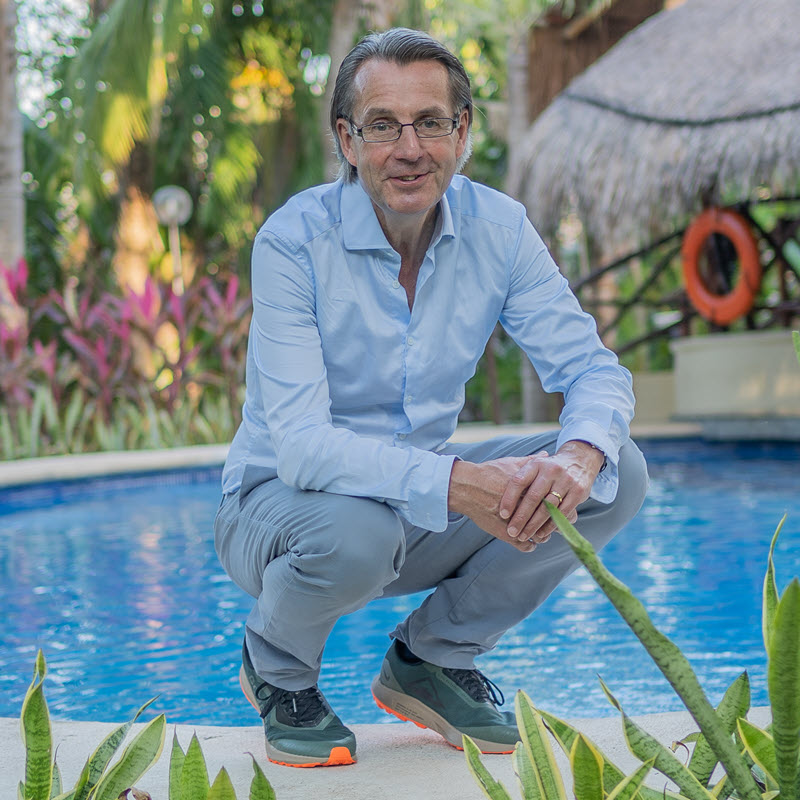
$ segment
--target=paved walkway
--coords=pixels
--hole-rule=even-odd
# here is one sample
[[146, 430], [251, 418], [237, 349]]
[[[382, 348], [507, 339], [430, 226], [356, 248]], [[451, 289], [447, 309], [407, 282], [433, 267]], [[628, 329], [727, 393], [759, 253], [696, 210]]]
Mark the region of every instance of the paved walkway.
[[[205, 753], [211, 781], [224, 765], [235, 787], [238, 800], [247, 800], [252, 771], [250, 752], [257, 758], [280, 800], [480, 800], [485, 797], [469, 772], [463, 753], [448, 746], [438, 735], [400, 721], [381, 725], [353, 725], [358, 741], [358, 761], [354, 766], [297, 770], [268, 763], [264, 753], [261, 727], [228, 728], [177, 726], [176, 732], [185, 751], [194, 730]], [[88, 754], [114, 726], [110, 724], [55, 722], [53, 728], [65, 789], [73, 785]], [[24, 770], [24, 758], [17, 719], [0, 718], [0, 798], [12, 800]], [[574, 724], [600, 746], [607, 757], [628, 773], [640, 763], [626, 750], [617, 716], [598, 720], [577, 720]], [[666, 746], [697, 729], [687, 712], [676, 712], [635, 718]], [[138, 784], [157, 800], [167, 800], [169, 753], [173, 734], [170, 726], [162, 757]], [[509, 756], [486, 756], [483, 761], [495, 778], [502, 781], [513, 798], [520, 797]], [[756, 724], [765, 725], [768, 719], [767, 709], [754, 709], [750, 717]], [[663, 788], [667, 780], [652, 772], [648, 782], [654, 787]], [[563, 775], [568, 775], [567, 762], [558, 751]]]

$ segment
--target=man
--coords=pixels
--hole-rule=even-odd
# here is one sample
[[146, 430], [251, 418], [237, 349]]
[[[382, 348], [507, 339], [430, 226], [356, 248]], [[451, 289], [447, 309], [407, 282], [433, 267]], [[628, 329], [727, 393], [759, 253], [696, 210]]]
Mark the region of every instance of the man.
[[[529, 615], [577, 564], [543, 506], [546, 499], [558, 506], [600, 548], [638, 511], [648, 482], [643, 457], [627, 436], [634, 403], [629, 374], [601, 344], [592, 318], [583, 313], [518, 202], [456, 174], [469, 155], [472, 104], [468, 79], [461, 64], [447, 49], [422, 32], [395, 29], [365, 37], [343, 61], [332, 98], [331, 126], [342, 167], [339, 181], [302, 192], [270, 217], [255, 238], [252, 279], [254, 314], [250, 333], [243, 421], [228, 456], [215, 532], [217, 552], [230, 577], [257, 600], [247, 623], [240, 680], [245, 694], [264, 719], [268, 758], [290, 766], [346, 764], [355, 761], [355, 740], [316, 687], [324, 645], [336, 620], [378, 597], [434, 590], [391, 635], [393, 641], [371, 689], [380, 708], [435, 730], [456, 747], [467, 732], [484, 752], [510, 752], [519, 738], [512, 713], [499, 711], [493, 685], [474, 667], [474, 658], [492, 648], [504, 632]], [[531, 359], [546, 388], [566, 395], [560, 430], [545, 436], [507, 437], [471, 445], [449, 444], [470, 378], [498, 319]]]

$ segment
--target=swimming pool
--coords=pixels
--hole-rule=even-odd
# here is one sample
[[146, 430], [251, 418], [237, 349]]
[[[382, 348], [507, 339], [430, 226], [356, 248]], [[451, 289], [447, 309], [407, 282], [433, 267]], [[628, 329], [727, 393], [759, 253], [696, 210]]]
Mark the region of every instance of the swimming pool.
[[[115, 721], [126, 719], [148, 698], [159, 695], [155, 708], [174, 723], [248, 725], [259, 722], [241, 695], [237, 681], [243, 627], [251, 602], [222, 572], [213, 549], [212, 521], [219, 499], [219, 469], [204, 469], [154, 475], [128, 476], [0, 490], [0, 610], [0, 716], [18, 716], [38, 648], [43, 648], [50, 667], [45, 690], [52, 715], [60, 719]], [[776, 556], [779, 588], [800, 571], [800, 494], [797, 490], [800, 444], [710, 444], [682, 440], [640, 442], [650, 464], [652, 487], [640, 515], [606, 548], [602, 557], [610, 569], [634, 589], [659, 627], [685, 650], [713, 703], [743, 668], [750, 672], [754, 705], [768, 702], [760, 624], [760, 593], [770, 537], [783, 512], [790, 513]], [[565, 717], [613, 715], [596, 681], [599, 673], [631, 714], [680, 709], [681, 704], [589, 576], [581, 569], [565, 581], [537, 613], [508, 633], [478, 665], [510, 696], [517, 687], [525, 688], [538, 705]], [[390, 722], [392, 718], [375, 708], [368, 689], [389, 641], [386, 634], [421, 598], [382, 599], [339, 621], [326, 649], [321, 686], [346, 723]]]

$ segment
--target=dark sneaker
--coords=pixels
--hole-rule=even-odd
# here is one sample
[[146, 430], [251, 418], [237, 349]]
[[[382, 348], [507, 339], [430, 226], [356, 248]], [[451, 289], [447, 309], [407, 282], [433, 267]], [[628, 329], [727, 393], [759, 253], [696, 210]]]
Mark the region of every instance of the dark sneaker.
[[412, 722], [420, 727], [432, 729], [444, 737], [448, 743], [462, 750], [462, 733], [472, 738], [483, 753], [511, 753], [520, 738], [513, 712], [500, 712], [496, 707], [503, 702], [502, 693], [478, 670], [443, 668], [421, 660], [411, 663], [402, 659], [397, 650], [406, 647], [395, 639], [384, 659], [380, 674], [372, 681], [373, 696], [379, 707], [403, 720]]
[[255, 671], [245, 644], [243, 648], [243, 662], [239, 676], [242, 689], [247, 698], [260, 714], [264, 722], [267, 757], [274, 763], [295, 767], [333, 766], [355, 763], [356, 744], [354, 735], [340, 720], [316, 686], [297, 691], [284, 690], [273, 686], [261, 678]]

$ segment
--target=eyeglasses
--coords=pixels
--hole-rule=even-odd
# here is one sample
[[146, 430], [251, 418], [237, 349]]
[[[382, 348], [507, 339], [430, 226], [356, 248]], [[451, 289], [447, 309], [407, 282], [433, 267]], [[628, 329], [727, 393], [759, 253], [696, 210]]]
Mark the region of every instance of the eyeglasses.
[[459, 120], [448, 118], [424, 118], [411, 123], [381, 122], [356, 128], [351, 120], [347, 121], [354, 126], [354, 132], [360, 136], [364, 142], [373, 143], [382, 143], [394, 141], [400, 138], [403, 127], [412, 127], [419, 138], [435, 138], [447, 136], [452, 134]]

